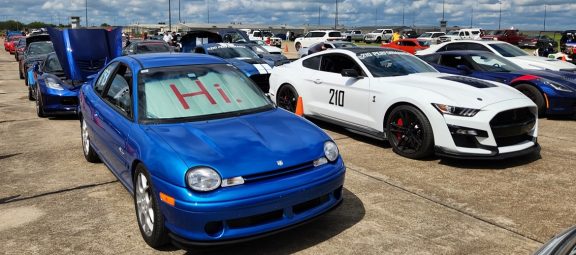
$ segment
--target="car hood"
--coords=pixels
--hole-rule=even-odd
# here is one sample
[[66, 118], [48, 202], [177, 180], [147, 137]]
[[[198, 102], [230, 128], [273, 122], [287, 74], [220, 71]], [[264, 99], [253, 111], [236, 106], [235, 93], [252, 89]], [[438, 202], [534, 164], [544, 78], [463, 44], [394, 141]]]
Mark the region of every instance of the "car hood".
[[116, 57], [121, 56], [122, 48], [122, 32], [121, 28], [109, 29], [68, 29], [60, 30], [48, 27], [48, 32], [53, 43], [55, 51], [62, 67], [69, 78], [75, 81], [84, 81], [87, 77], [96, 73], [105, 65], [110, 61]]
[[566, 62], [554, 59], [547, 58], [543, 57], [533, 56], [520, 56], [516, 57], [511, 57], [507, 59], [514, 61], [517, 64], [524, 68], [529, 69], [546, 69], [558, 71], [561, 70], [576, 71], [576, 65]]
[[223, 178], [255, 174], [310, 162], [323, 156], [323, 143], [331, 139], [322, 130], [308, 121], [281, 109], [277, 108], [269, 111], [241, 116], [215, 120], [173, 124], [152, 125], [148, 127], [154, 132], [149, 133], [155, 138], [163, 140], [178, 154], [188, 167], [192, 167], [200, 165], [209, 166], [219, 171]]
[[250, 76], [260, 74], [269, 74], [272, 68], [264, 60], [260, 58], [256, 59], [250, 58], [236, 58], [232, 59], [225, 59], [239, 69], [248, 76]]
[[515, 99], [527, 99], [527, 97], [517, 90], [506, 85], [474, 78], [440, 73], [417, 73], [404, 76], [381, 78], [379, 79], [386, 79], [386, 83], [395, 84], [404, 88], [409, 87], [429, 92], [433, 96], [423, 96], [429, 100], [443, 99], [443, 102], [427, 102], [434, 103], [451, 104], [455, 106], [481, 109], [489, 105], [500, 102]]

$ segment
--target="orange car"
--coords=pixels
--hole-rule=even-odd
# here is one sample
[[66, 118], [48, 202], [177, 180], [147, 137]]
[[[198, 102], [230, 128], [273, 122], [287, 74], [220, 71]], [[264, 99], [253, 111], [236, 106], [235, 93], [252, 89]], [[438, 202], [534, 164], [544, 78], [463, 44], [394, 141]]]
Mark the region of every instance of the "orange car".
[[416, 39], [399, 39], [399, 40], [388, 43], [382, 43], [381, 47], [385, 47], [397, 49], [413, 54], [415, 54], [416, 51], [425, 49], [429, 47], [428, 42], [423, 41], [419, 41]]

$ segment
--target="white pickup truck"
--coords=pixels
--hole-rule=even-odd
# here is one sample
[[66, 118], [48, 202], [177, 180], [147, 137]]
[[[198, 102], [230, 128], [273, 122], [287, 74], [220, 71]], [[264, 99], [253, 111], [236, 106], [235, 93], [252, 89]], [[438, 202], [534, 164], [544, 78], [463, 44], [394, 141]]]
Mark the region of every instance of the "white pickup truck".
[[365, 35], [364, 40], [367, 43], [371, 43], [373, 42], [378, 43], [383, 42], [381, 41], [387, 42], [391, 41], [392, 36], [394, 32], [392, 29], [377, 29]]
[[267, 44], [271, 46], [281, 47], [282, 41], [282, 39], [274, 36], [274, 34], [269, 31], [258, 30], [244, 29], [240, 29], [245, 32], [246, 32], [248, 36], [251, 41], [260, 40], [264, 41]]

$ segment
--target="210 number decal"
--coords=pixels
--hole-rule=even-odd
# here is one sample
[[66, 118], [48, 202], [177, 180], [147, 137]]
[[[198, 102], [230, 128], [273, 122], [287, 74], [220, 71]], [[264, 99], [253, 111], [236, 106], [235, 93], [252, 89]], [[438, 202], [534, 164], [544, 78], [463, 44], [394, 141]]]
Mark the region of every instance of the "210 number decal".
[[344, 98], [345, 92], [340, 90], [331, 89], [329, 90], [330, 96], [329, 104], [330, 104], [342, 107], [344, 106]]

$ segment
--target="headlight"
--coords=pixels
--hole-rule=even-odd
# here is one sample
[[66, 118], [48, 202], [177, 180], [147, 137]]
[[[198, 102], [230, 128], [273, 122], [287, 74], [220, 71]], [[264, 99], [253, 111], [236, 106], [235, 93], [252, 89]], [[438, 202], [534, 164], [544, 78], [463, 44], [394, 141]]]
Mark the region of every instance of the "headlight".
[[553, 87], [555, 90], [567, 92], [573, 92], [573, 90], [566, 86], [556, 82], [546, 79], [540, 78], [540, 81], [549, 86]]
[[324, 154], [327, 159], [332, 162], [336, 160], [337, 159], [339, 155], [339, 151], [336, 144], [335, 143], [331, 141], [328, 141], [324, 143]]
[[186, 174], [186, 180], [189, 187], [196, 191], [211, 191], [216, 189], [220, 186], [222, 181], [220, 175], [214, 170], [210, 168], [206, 167], [197, 167], [199, 168], [190, 169]]
[[442, 104], [438, 104], [432, 103], [432, 104], [441, 114], [445, 114], [458, 116], [467, 117], [472, 117], [476, 115], [480, 110], [478, 109], [468, 108], [458, 107]]
[[52, 78], [47, 78], [45, 83], [47, 84], [45, 85], [49, 88], [57, 90], [63, 90], [63, 88], [58, 82], [58, 81]]

